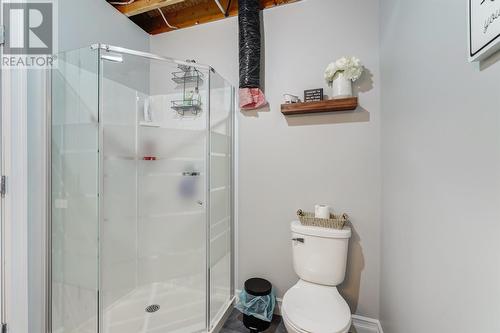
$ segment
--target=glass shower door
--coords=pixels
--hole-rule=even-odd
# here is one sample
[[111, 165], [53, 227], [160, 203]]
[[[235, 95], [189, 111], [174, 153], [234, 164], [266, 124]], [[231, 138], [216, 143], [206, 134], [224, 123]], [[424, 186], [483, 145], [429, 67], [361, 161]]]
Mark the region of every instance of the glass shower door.
[[[206, 217], [207, 165], [208, 71], [199, 70], [200, 81], [180, 82], [175, 74], [184, 71], [176, 63], [123, 53], [101, 51], [101, 102], [100, 119], [102, 146], [101, 250], [101, 332], [135, 333], [140, 332], [196, 332], [206, 329]], [[195, 112], [188, 107], [197, 85], [200, 105]], [[178, 104], [181, 108], [173, 109]], [[185, 112], [180, 112], [185, 105]]]
[[96, 332], [98, 319], [98, 243], [99, 235], [98, 202], [99, 194], [98, 179], [99, 169], [98, 134], [98, 69], [97, 52], [88, 47], [58, 55], [57, 66], [52, 72], [51, 153], [51, 259], [51, 285], [49, 297], [51, 298], [51, 323], [52, 331], [61, 333], [78, 332]]
[[216, 72], [210, 72], [210, 79], [210, 152], [209, 156], [210, 164], [210, 219], [209, 223], [210, 253], [209, 273], [210, 283], [210, 300], [209, 304], [210, 310], [210, 330], [223, 315], [233, 296], [232, 274], [233, 252], [233, 218], [232, 197], [233, 189], [232, 160], [233, 125], [234, 91], [232, 86]]

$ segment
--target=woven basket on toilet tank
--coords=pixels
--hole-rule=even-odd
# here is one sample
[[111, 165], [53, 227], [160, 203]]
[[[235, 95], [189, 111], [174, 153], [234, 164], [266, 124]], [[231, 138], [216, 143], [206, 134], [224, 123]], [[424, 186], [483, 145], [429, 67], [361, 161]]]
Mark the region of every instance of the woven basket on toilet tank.
[[335, 214], [330, 214], [330, 218], [326, 219], [322, 218], [316, 218], [314, 213], [310, 212], [305, 212], [300, 209], [297, 211], [297, 215], [302, 225], [311, 226], [323, 227], [328, 228], [339, 229], [343, 229], [346, 224], [349, 220], [348, 214], [343, 214], [339, 215]]

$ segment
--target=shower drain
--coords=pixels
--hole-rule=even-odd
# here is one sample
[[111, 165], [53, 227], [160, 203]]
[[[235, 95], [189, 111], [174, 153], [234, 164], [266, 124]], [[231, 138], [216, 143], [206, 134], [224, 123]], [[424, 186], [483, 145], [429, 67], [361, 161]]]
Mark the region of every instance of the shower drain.
[[145, 311], [149, 313], [153, 313], [159, 310], [160, 309], [160, 305], [154, 304], [152, 305], [150, 305], [145, 308]]

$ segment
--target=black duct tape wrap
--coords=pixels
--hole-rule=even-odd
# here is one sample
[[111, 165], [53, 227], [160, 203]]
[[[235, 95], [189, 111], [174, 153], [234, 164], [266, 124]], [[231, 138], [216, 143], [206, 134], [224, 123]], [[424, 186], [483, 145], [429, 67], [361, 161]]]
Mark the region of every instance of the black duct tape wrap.
[[260, 4], [259, 0], [239, 0], [239, 70], [240, 76], [239, 80], [240, 84], [240, 88], [260, 88], [260, 60], [261, 46], [260, 23]]

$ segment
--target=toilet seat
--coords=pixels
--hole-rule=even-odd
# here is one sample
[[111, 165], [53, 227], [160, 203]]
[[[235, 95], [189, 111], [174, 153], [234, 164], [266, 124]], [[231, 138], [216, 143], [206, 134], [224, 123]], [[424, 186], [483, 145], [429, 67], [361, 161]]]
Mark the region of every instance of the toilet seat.
[[319, 285], [300, 280], [297, 284], [287, 291], [283, 299], [282, 310], [282, 314], [284, 321], [298, 333], [347, 333], [351, 326], [351, 315], [350, 310], [346, 302], [339, 293], [336, 287]]

